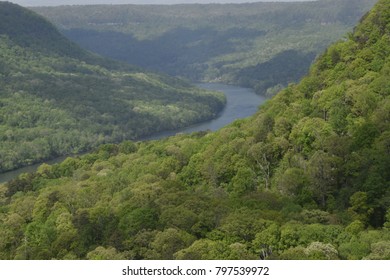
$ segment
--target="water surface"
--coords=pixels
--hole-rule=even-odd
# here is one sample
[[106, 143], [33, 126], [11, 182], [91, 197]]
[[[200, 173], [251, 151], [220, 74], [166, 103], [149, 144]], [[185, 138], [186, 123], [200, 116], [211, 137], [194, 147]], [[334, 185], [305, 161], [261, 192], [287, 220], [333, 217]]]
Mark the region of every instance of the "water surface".
[[[231, 123], [237, 119], [245, 118], [252, 115], [257, 111], [259, 106], [266, 100], [263, 96], [256, 95], [252, 89], [216, 83], [207, 83], [205, 84], [197, 84], [197, 86], [207, 89], [221, 91], [225, 94], [227, 103], [224, 109], [217, 118], [190, 126], [182, 129], [160, 132], [147, 137], [144, 137], [138, 140], [152, 140], [159, 139], [177, 134], [178, 133], [187, 133], [210, 130], [215, 131]], [[0, 174], [0, 183], [6, 182], [16, 177], [22, 173], [34, 172], [42, 164], [40, 163]], [[49, 164], [57, 163], [62, 161], [68, 156], [62, 156], [55, 159], [46, 161], [45, 162]]]
[[258, 109], [258, 108], [266, 99], [265, 97], [257, 95], [252, 89], [217, 83], [204, 83], [202, 84], [197, 84], [199, 87], [210, 90], [222, 91], [225, 94], [227, 102], [224, 109], [217, 118], [189, 126], [185, 128], [169, 131], [160, 132], [147, 137], [142, 138], [142, 140], [150, 140], [159, 139], [177, 134], [178, 133], [187, 133], [210, 130], [211, 131], [215, 131], [231, 123], [236, 120], [248, 117], [254, 114]]

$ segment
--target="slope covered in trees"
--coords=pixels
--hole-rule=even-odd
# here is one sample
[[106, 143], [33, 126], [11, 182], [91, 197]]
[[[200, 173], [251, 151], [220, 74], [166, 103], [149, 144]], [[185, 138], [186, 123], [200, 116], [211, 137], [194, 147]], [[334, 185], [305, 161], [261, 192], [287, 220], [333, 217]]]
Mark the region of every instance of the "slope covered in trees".
[[94, 153], [75, 158], [69, 158], [62, 163], [51, 166], [42, 165], [35, 174], [21, 176], [17, 179], [0, 187], [0, 257], [4, 259], [229, 259], [256, 259], [260, 256], [277, 259], [390, 259], [390, 169], [390, 4], [390, 0], [380, 0], [370, 13], [366, 15], [348, 38], [329, 47], [310, 69], [310, 73], [297, 85], [291, 85], [273, 98], [253, 117], [238, 121], [214, 133], [198, 133], [190, 135], [181, 135], [157, 141], [103, 145]]
[[194, 88], [185, 82], [165, 76], [146, 72], [131, 66], [99, 57], [81, 49], [64, 37], [48, 22], [33, 12], [10, 3], [0, 1], [0, 172], [56, 156], [89, 150], [103, 143], [122, 141], [126, 139], [132, 139], [158, 131], [180, 127], [214, 117], [224, 107], [224, 98], [222, 94]]
[[33, 9], [48, 18], [58, 26], [64, 34], [84, 47], [106, 56], [126, 61], [143, 67], [181, 76], [197, 81], [217, 81], [255, 88], [260, 93], [267, 92], [271, 95], [289, 83], [298, 81], [307, 71], [315, 56], [321, 52], [332, 42], [336, 41], [356, 24], [361, 16], [374, 4], [376, 0], [319, 0], [319, 1], [295, 3], [264, 3], [192, 5], [175, 5], [171, 6], [137, 5], [69, 6]]

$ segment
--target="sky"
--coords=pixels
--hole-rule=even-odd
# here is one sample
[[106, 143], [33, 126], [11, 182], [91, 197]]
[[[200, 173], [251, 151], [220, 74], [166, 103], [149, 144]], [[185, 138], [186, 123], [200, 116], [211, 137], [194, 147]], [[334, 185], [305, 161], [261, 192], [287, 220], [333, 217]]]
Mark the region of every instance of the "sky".
[[75, 5], [98, 4], [171, 4], [194, 3], [237, 3], [260, 2], [282, 2], [305, 1], [313, 1], [311, 0], [8, 0], [8, 1], [24, 6], [46, 6], [69, 5]]

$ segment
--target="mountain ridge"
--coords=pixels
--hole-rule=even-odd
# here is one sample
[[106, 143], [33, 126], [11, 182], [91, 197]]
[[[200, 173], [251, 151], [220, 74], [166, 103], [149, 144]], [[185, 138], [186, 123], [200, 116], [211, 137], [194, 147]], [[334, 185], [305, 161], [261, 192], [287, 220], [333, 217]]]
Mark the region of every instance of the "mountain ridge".
[[[50, 8], [41, 7], [34, 10], [52, 21], [68, 37], [84, 47], [100, 54], [147, 68], [167, 73], [174, 76], [183, 76], [194, 81], [216, 81], [254, 88], [257, 93], [271, 95], [292, 82], [297, 82], [305, 73], [316, 56], [324, 50], [326, 46], [340, 38], [357, 23], [358, 19], [374, 4], [375, 0], [321, 0], [312, 2], [292, 3], [260, 3], [157, 6], [128, 5], [60, 7]], [[268, 67], [279, 70], [280, 74], [268, 71]], [[290, 59], [286, 61], [286, 52]]]
[[[185, 81], [154, 73], [144, 71], [137, 67], [98, 56], [82, 49], [62, 36], [54, 27], [42, 17], [26, 9], [11, 3], [0, 2], [0, 13], [2, 20], [0, 24], [0, 83], [1, 87], [0, 100], [0, 127], [2, 144], [0, 148], [0, 171], [10, 170], [18, 167], [61, 155], [90, 150], [100, 144], [106, 142], [116, 142], [127, 139], [133, 139], [166, 129], [173, 129], [215, 117], [223, 107], [225, 100], [221, 93], [210, 92], [193, 87]], [[162, 110], [166, 105], [171, 105], [170, 110]]]
[[184, 134], [156, 141], [103, 145], [96, 152], [75, 158], [70, 158], [57, 165], [42, 165], [35, 174], [23, 175], [8, 184], [0, 185], [0, 235], [0, 257], [6, 259], [181, 259], [266, 259], [377, 260], [390, 260], [390, 110], [390, 0], [380, 0], [346, 39], [332, 45], [316, 60], [306, 77], [297, 84], [291, 84], [266, 103], [254, 116], [244, 120], [239, 120], [216, 132]]

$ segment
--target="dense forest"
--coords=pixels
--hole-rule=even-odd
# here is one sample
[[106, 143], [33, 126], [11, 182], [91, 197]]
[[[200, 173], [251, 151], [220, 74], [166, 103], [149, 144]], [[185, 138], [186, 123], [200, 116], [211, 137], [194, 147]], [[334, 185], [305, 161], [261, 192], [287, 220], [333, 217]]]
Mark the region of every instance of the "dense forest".
[[96, 152], [68, 159], [58, 165], [41, 165], [36, 173], [24, 175], [0, 187], [0, 258], [5, 259], [256, 259], [260, 258], [273, 259], [390, 259], [390, 78], [390, 0], [380, 0], [348, 37], [327, 48], [311, 67], [308, 75], [299, 84], [291, 84], [266, 103], [253, 117], [237, 121], [214, 133], [200, 132], [190, 135], [183, 134], [157, 141], [139, 142], [126, 141], [119, 144], [103, 144]]
[[167, 73], [176, 76], [183, 76], [193, 81], [216, 81], [254, 88], [258, 93], [272, 95], [291, 82], [296, 82], [304, 75], [316, 56], [330, 44], [345, 35], [372, 6], [377, 0], [320, 0], [311, 2], [225, 4], [160, 6], [156, 5], [118, 5], [72, 6], [33, 8], [39, 13], [51, 20], [69, 38], [84, 47], [100, 54], [147, 68]]
[[158, 131], [177, 128], [215, 117], [224, 107], [225, 99], [222, 93], [210, 92], [196, 88], [181, 80], [144, 71], [126, 64], [103, 58], [85, 51], [73, 44], [56, 30], [54, 26], [35, 13], [10, 3], [0, 1], [0, 172], [61, 155], [87, 151], [103, 143], [134, 139]]

